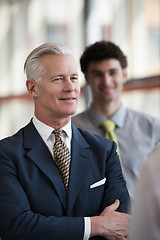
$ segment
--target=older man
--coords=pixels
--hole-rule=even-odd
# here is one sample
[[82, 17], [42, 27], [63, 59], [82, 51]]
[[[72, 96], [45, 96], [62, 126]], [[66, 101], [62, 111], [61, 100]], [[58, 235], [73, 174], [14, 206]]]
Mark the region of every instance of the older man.
[[64, 46], [48, 43], [40, 46], [32, 51], [29, 55], [25, 63], [25, 67], [27, 76], [26, 86], [34, 101], [35, 110], [33, 118], [30, 123], [13, 136], [0, 141], [0, 233], [3, 240], [82, 240], [91, 237], [96, 237], [93, 239], [124, 239], [127, 232], [128, 222], [129, 216], [126, 214], [128, 206], [128, 194], [122, 174], [118, 156], [116, 152], [116, 146], [114, 142], [101, 137], [95, 136], [82, 130], [79, 130], [71, 125], [71, 116], [76, 112], [80, 89], [78, 79], [77, 64], [70, 50]]

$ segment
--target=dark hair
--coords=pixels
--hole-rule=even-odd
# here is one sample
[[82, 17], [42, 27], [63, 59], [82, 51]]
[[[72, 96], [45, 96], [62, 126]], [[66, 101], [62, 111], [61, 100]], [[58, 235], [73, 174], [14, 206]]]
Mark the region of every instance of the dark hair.
[[82, 55], [80, 59], [80, 63], [82, 72], [85, 73], [87, 72], [88, 68], [90, 62], [98, 62], [104, 60], [110, 59], [112, 58], [118, 60], [120, 63], [122, 68], [126, 68], [127, 66], [127, 58], [119, 47], [113, 43], [108, 41], [99, 41], [87, 47], [86, 48]]

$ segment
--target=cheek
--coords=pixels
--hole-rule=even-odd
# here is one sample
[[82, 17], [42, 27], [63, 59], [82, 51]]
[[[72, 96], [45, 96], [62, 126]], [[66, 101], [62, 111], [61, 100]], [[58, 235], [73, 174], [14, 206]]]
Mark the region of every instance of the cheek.
[[44, 84], [39, 84], [38, 87], [38, 91], [40, 96], [43, 97], [47, 95], [47, 87], [45, 86], [42, 85]]
[[90, 86], [90, 87], [92, 91], [93, 92], [97, 92], [98, 90], [98, 85], [93, 84], [91, 85]]
[[91, 87], [93, 90], [97, 91], [101, 84], [101, 80], [100, 82], [97, 78], [92, 84]]
[[91, 88], [95, 88], [99, 83], [99, 79], [96, 77], [91, 77], [93, 78], [89, 78], [87, 82], [88, 84]]
[[48, 104], [52, 104], [52, 102], [55, 102], [55, 93], [54, 95], [53, 91], [49, 90], [51, 91], [46, 91], [42, 90], [41, 92], [40, 99]]
[[77, 91], [78, 93], [78, 95], [80, 95], [81, 87], [79, 86]]
[[79, 84], [79, 83], [75, 86], [75, 90], [78, 95], [80, 95], [81, 88]]

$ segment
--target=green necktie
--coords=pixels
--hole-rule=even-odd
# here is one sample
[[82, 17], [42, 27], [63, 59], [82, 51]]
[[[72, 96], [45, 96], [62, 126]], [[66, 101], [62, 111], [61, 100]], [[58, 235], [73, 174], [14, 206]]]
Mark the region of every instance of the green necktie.
[[121, 165], [122, 168], [122, 163], [120, 153], [118, 142], [117, 137], [114, 131], [116, 126], [116, 125], [113, 121], [108, 119], [109, 120], [105, 120], [102, 124], [102, 127], [105, 129], [106, 133], [105, 132], [105, 137], [111, 139], [111, 140], [116, 142], [117, 146], [117, 152], [119, 156]]

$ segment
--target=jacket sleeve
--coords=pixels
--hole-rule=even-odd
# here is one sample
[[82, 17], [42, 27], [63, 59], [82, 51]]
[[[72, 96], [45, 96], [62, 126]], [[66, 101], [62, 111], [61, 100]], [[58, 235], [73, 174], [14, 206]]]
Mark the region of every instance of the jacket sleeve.
[[106, 164], [106, 173], [105, 173], [107, 181], [106, 180], [106, 184], [104, 194], [102, 205], [102, 211], [106, 206], [106, 202], [108, 206], [109, 205], [110, 205], [117, 199], [119, 199], [120, 203], [120, 207], [116, 210], [120, 212], [128, 213], [130, 209], [130, 200], [128, 192], [126, 185], [126, 183], [123, 176], [123, 165], [121, 169], [121, 166], [118, 154], [117, 155], [116, 149], [117, 147], [115, 142], [113, 142], [111, 153], [107, 159]]

